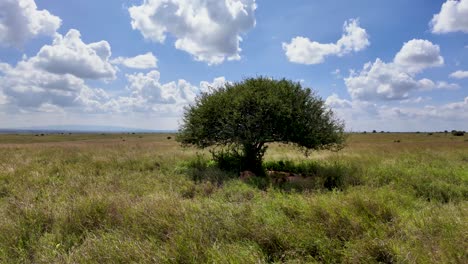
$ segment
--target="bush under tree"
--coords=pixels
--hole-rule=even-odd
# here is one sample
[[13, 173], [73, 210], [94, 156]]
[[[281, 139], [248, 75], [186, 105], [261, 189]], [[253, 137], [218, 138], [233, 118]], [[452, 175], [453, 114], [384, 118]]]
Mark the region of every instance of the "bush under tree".
[[212, 152], [215, 157], [222, 157], [228, 155], [239, 160], [239, 170], [250, 170], [258, 175], [262, 175], [262, 160], [268, 144], [273, 142], [292, 143], [303, 149], [306, 153], [311, 150], [330, 149], [340, 149], [344, 143], [344, 126], [342, 122], [336, 119], [332, 111], [325, 105], [324, 101], [308, 88], [303, 88], [300, 83], [284, 79], [278, 80], [262, 77], [249, 78], [237, 83], [227, 84], [223, 87], [208, 93], [202, 93], [196, 100], [194, 104], [186, 108], [183, 118], [183, 122], [177, 138], [183, 145], [190, 145], [202, 148], [213, 147]]

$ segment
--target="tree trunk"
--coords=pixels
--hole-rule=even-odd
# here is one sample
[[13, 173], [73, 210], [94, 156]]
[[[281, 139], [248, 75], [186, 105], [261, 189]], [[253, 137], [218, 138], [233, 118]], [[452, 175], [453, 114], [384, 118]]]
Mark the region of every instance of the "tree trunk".
[[246, 170], [252, 171], [254, 173], [258, 176], [264, 176], [264, 172], [262, 166], [262, 161], [266, 148], [263, 143], [259, 143], [255, 144], [244, 144], [243, 147], [244, 156], [243, 159], [243, 169]]

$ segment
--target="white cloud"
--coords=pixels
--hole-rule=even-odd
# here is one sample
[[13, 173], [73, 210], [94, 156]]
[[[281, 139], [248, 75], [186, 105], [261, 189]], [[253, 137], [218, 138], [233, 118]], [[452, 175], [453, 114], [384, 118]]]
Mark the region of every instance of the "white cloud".
[[302, 64], [319, 64], [324, 62], [326, 56], [330, 55], [334, 55], [339, 53], [339, 48], [334, 44], [323, 44], [316, 42], [311, 42], [308, 38], [302, 37], [296, 37], [292, 39], [291, 43], [283, 43], [283, 48], [289, 61], [292, 62]]
[[466, 130], [466, 126], [468, 118], [468, 96], [461, 101], [448, 103], [440, 105], [425, 105], [421, 107], [421, 104], [430, 100], [430, 97], [421, 97], [400, 101], [400, 105], [377, 104], [356, 100], [350, 101], [339, 98], [335, 93], [326, 99], [330, 102], [346, 102], [342, 103], [333, 104], [333, 110], [339, 118], [345, 121], [346, 129], [352, 131], [369, 131], [373, 130], [396, 131], [430, 131], [458, 129]]
[[461, 79], [466, 78], [468, 78], [468, 71], [459, 71], [461, 70], [454, 72], [451, 74], [450, 75], [451, 78]]
[[450, 83], [443, 81], [439, 81], [436, 83], [435, 83], [431, 80], [427, 79], [423, 79], [419, 81], [420, 85], [419, 89], [422, 91], [429, 91], [437, 89], [456, 90], [461, 88], [460, 87], [458, 84], [454, 83]]
[[2, 0], [0, 3], [0, 45], [7, 46], [13, 46], [21, 49], [25, 42], [39, 35], [54, 36], [54, 35], [61, 24], [61, 19], [58, 17], [51, 14], [46, 10], [38, 10], [34, 0]]
[[57, 34], [52, 45], [46, 45], [41, 48], [37, 55], [29, 58], [25, 57], [14, 66], [4, 63], [0, 63], [0, 89], [3, 105], [7, 105], [8, 109], [21, 112], [28, 111], [44, 111], [49, 112], [64, 108], [73, 108], [79, 111], [99, 111], [102, 105], [109, 97], [104, 90], [89, 87], [83, 79], [111, 79], [115, 77], [115, 70], [108, 60], [111, 54], [109, 43], [104, 41], [88, 44], [83, 43], [80, 38], [80, 33], [76, 30], [71, 30], [64, 36]]
[[410, 91], [418, 89], [423, 89], [434, 84], [432, 82], [428, 84], [427, 79], [417, 80], [409, 73], [392, 63], [384, 63], [379, 58], [373, 63], [367, 63], [359, 73], [353, 73], [347, 78], [345, 78], [345, 83], [352, 98], [354, 99], [370, 101], [375, 100], [398, 100], [408, 98]]
[[113, 98], [103, 105], [103, 109], [112, 112], [155, 112], [170, 116], [180, 116], [184, 107], [194, 102], [197, 95], [202, 92], [207, 92], [220, 87], [227, 83], [224, 77], [215, 78], [212, 82], [201, 81], [199, 88], [185, 80], [181, 79], [164, 84], [160, 82], [160, 72], [154, 70], [145, 74], [143, 73], [127, 74], [128, 85], [126, 89], [130, 91], [130, 96], [121, 96], [117, 98]]
[[70, 74], [65, 74], [61, 75], [48, 72], [36, 67], [32, 60], [18, 62], [15, 68], [11, 67], [4, 72], [3, 76], [0, 77], [0, 89], [3, 93], [9, 105], [14, 108], [19, 108], [20, 110], [43, 109], [45, 104], [50, 111], [52, 104], [58, 108], [67, 107], [77, 107], [86, 110], [91, 110], [95, 108], [102, 99], [103, 91], [98, 91], [87, 86], [83, 80]]
[[111, 47], [107, 41], [103, 41], [87, 44], [83, 43], [79, 30], [72, 29], [64, 36], [58, 34], [51, 45], [46, 45], [41, 48], [39, 52], [31, 61], [38, 67], [55, 74], [71, 74], [79, 78], [90, 79], [115, 79], [116, 69], [110, 64], [109, 59], [111, 55]]
[[424, 120], [436, 120], [459, 121], [464, 121], [468, 120], [468, 97], [464, 97], [463, 101], [449, 103], [441, 105], [427, 105], [422, 108], [418, 108], [414, 107], [410, 108], [401, 108], [400, 112], [409, 118]]
[[445, 33], [461, 31], [461, 32], [468, 33], [468, 0], [448, 0], [443, 4], [441, 8], [440, 13], [434, 15], [431, 21], [431, 29], [433, 33]]
[[339, 98], [339, 96], [335, 93], [334, 93], [326, 99], [325, 104], [330, 107], [333, 108], [342, 108], [351, 107], [351, 102], [347, 100]]
[[0, 91], [0, 106], [4, 104], [7, 104], [8, 100], [7, 102], [7, 97], [5, 96], [1, 90]]
[[419, 97], [412, 99], [407, 99], [400, 101], [400, 104], [418, 104], [432, 100], [432, 98], [430, 97], [425, 97], [419, 96]]
[[180, 80], [177, 82], [172, 82], [165, 84], [160, 84], [159, 80], [161, 74], [157, 71], [152, 71], [146, 74], [141, 73], [126, 75], [129, 82], [128, 89], [131, 89], [133, 98], [141, 98], [149, 103], [158, 104], [174, 104], [183, 101], [190, 102], [195, 98], [195, 88], [184, 80]]
[[157, 66], [157, 59], [153, 54], [152, 52], [148, 52], [148, 53], [136, 56], [131, 58], [123, 57], [118, 57], [110, 61], [114, 64], [120, 64], [125, 66], [125, 67], [137, 69], [147, 69], [156, 68]]
[[7, 72], [7, 71], [11, 70], [11, 66], [9, 64], [0, 62], [0, 74]]
[[[78, 31], [71, 30], [64, 36], [57, 35], [52, 45], [47, 45], [40, 49], [37, 55], [29, 58], [25, 57], [14, 67], [6, 63], [0, 62], [0, 105], [10, 112], [22, 113], [35, 112], [56, 113], [83, 112], [106, 113], [154, 113], [171, 116], [175, 118], [180, 117], [184, 106], [194, 102], [196, 96], [202, 92], [209, 92], [225, 85], [228, 81], [223, 77], [216, 78], [211, 82], [202, 81], [198, 87], [182, 79], [166, 83], [160, 83], [160, 73], [155, 70], [145, 73], [126, 74], [128, 82], [127, 89], [128, 94], [122, 94], [118, 96], [111, 96], [101, 89], [92, 88], [87, 85], [85, 79], [102, 79], [106, 80], [115, 77], [115, 70], [109, 61], [111, 54], [110, 45], [104, 41], [88, 44], [82, 42]], [[133, 67], [144, 67], [156, 64], [156, 59], [152, 52], [132, 58], [118, 58], [114, 61]]]
[[65, 113], [65, 110], [64, 112], [63, 108], [57, 106], [49, 103], [43, 103], [38, 109], [39, 112], [52, 113]]
[[439, 81], [441, 82], [437, 82], [436, 88], [439, 89], [456, 90], [461, 88], [458, 84], [452, 83], [448, 83], [444, 81]]
[[417, 80], [416, 74], [427, 68], [442, 65], [444, 60], [440, 53], [439, 47], [426, 40], [416, 40], [414, 39], [404, 44], [391, 63], [386, 63], [377, 58], [374, 63], [368, 62], [359, 73], [352, 71], [349, 77], [345, 79], [345, 83], [350, 94], [353, 99], [370, 101], [377, 100], [399, 100], [408, 98], [411, 91], [420, 90], [445, 89], [456, 89], [458, 85], [442, 82], [434, 83], [432, 80], [426, 79]]
[[440, 47], [434, 44], [427, 40], [415, 39], [405, 43], [401, 49], [396, 55], [393, 61], [398, 65], [405, 68], [411, 72], [419, 72], [427, 68], [441, 66], [444, 64], [444, 60], [440, 53]]
[[203, 92], [207, 92], [209, 93], [223, 87], [230, 82], [227, 81], [225, 77], [217, 77], [219, 78], [215, 78], [212, 83], [205, 81], [200, 82], [200, 91]]
[[290, 43], [283, 43], [282, 45], [287, 57], [291, 62], [303, 64], [319, 64], [324, 62], [325, 57], [333, 55], [338, 56], [342, 56], [354, 52], [361, 51], [370, 45], [369, 37], [365, 29], [359, 27], [359, 19], [352, 19], [345, 22], [343, 28], [343, 36], [335, 43], [331, 43], [323, 44], [318, 42], [312, 41], [307, 38], [300, 36], [293, 38]]
[[227, 0], [223, 1], [215, 0], [194, 1], [186, 0], [147, 0], [138, 6], [133, 6], [128, 9], [132, 20], [132, 29], [139, 30], [146, 39], [161, 43], [165, 41], [167, 34], [170, 34], [176, 38], [175, 47], [192, 55], [196, 60], [206, 62], [210, 64], [219, 64], [226, 60], [240, 60], [240, 49], [241, 36], [255, 26], [255, 19], [254, 14], [256, 7], [255, 0]]

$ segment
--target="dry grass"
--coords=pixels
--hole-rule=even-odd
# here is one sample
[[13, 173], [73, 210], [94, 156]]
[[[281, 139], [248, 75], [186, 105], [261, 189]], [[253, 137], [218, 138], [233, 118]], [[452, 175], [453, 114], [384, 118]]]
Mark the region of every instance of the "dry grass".
[[[272, 164], [284, 159], [299, 169], [314, 169], [315, 177], [311, 186], [295, 186], [258, 188], [257, 183], [247, 184], [203, 163], [209, 157], [206, 152], [181, 148], [174, 140], [174, 135], [155, 134], [61, 135], [0, 135], [0, 263], [265, 263], [269, 262], [302, 263], [468, 263], [468, 145], [467, 138], [441, 134], [350, 134], [347, 148], [338, 153], [318, 152], [306, 157], [290, 146], [271, 144], [265, 159]], [[324, 185], [329, 176], [340, 181], [340, 188], [329, 191]], [[193, 164], [200, 166], [197, 181], [192, 180]], [[197, 153], [205, 157], [195, 163]]]

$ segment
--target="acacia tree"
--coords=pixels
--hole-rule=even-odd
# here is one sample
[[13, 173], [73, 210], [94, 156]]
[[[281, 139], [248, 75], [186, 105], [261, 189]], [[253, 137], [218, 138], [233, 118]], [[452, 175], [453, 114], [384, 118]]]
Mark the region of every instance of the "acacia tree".
[[227, 149], [239, 158], [241, 170], [250, 170], [257, 174], [261, 174], [263, 156], [267, 148], [267, 144], [273, 142], [292, 143], [306, 151], [322, 149], [339, 149], [344, 143], [344, 124], [335, 118], [332, 111], [325, 105], [324, 101], [308, 88], [303, 88], [300, 83], [284, 79], [278, 80], [262, 77], [249, 78], [237, 83], [227, 84], [223, 87], [210, 93], [202, 93], [196, 100], [194, 104], [186, 108], [183, 118], [183, 123], [179, 131], [178, 140], [184, 145], [191, 145], [201, 148], [216, 146]]

